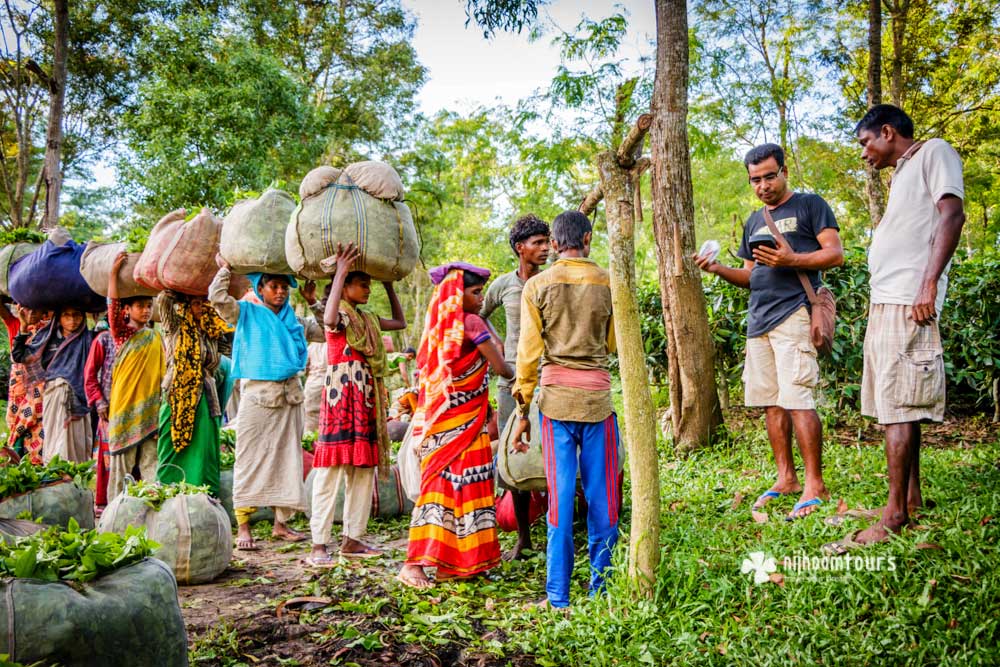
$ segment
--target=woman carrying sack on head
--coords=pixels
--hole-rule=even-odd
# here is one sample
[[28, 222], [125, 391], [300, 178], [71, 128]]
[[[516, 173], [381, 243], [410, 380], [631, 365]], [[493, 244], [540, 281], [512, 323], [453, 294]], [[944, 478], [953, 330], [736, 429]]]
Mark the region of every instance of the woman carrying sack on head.
[[476, 575], [497, 566], [501, 560], [496, 528], [493, 455], [486, 427], [488, 412], [488, 368], [508, 379], [515, 373], [504, 361], [503, 351], [488, 324], [478, 314], [482, 308], [484, 286], [491, 272], [465, 263], [454, 263], [433, 269], [429, 274], [436, 287], [429, 306], [417, 359], [420, 384], [417, 412], [413, 421], [413, 434], [420, 443], [417, 450], [421, 463], [420, 495], [412, 514], [407, 561], [397, 577], [404, 584], [422, 589], [432, 585], [423, 568], [437, 567], [437, 581]]
[[167, 362], [162, 388], [163, 398], [159, 413], [158, 462], [157, 480], [163, 483], [185, 482], [198, 486], [207, 485], [211, 495], [218, 498], [220, 479], [220, 436], [222, 409], [228, 397], [220, 389], [217, 375], [220, 370], [224, 373], [229, 370], [220, 351], [220, 344], [225, 344], [226, 333], [231, 330], [205, 298], [180, 294], [168, 290], [162, 293], [157, 303], [161, 326], [164, 330]]
[[301, 542], [307, 537], [286, 525], [295, 512], [306, 510], [307, 502], [302, 475], [303, 466], [301, 441], [304, 427], [303, 389], [298, 376], [305, 368], [307, 360], [307, 341], [323, 342], [323, 329], [312, 319], [304, 320], [296, 316], [289, 302], [290, 288], [298, 286], [293, 276], [252, 273], [248, 275], [259, 303], [235, 299], [228, 293], [231, 271], [225, 259], [218, 255], [216, 260], [220, 268], [209, 288], [209, 301], [224, 321], [236, 326], [233, 348], [233, 378], [243, 379], [235, 448], [233, 502], [238, 525], [237, 550], [254, 550], [258, 548], [251, 533], [250, 518], [259, 506], [275, 507], [272, 536], [286, 541]]
[[11, 354], [12, 361], [24, 364], [29, 386], [44, 380], [42, 423], [43, 431], [42, 462], [46, 463], [57, 455], [64, 460], [82, 462], [89, 460], [92, 454], [92, 435], [90, 413], [84, 390], [84, 369], [94, 333], [87, 328], [85, 314], [76, 306], [67, 306], [57, 311], [48, 326], [29, 337], [30, 318], [26, 310], [19, 310], [20, 332], [14, 339]]
[[123, 251], [116, 257], [109, 275], [108, 299], [109, 327], [115, 346], [115, 360], [112, 368], [111, 391], [109, 405], [108, 444], [111, 460], [107, 493], [110, 500], [123, 491], [126, 477], [133, 474], [137, 467], [140, 478], [148, 482], [155, 480], [157, 467], [156, 444], [161, 385], [165, 367], [163, 344], [160, 334], [149, 325], [152, 318], [152, 298], [147, 296], [118, 298], [118, 274], [127, 259], [127, 253]]
[[385, 387], [386, 353], [380, 332], [405, 329], [406, 323], [402, 307], [391, 283], [383, 283], [392, 311], [392, 319], [382, 319], [357, 307], [369, 301], [371, 277], [367, 273], [350, 270], [361, 254], [351, 242], [344, 247], [338, 244], [336, 255], [322, 262], [323, 269], [335, 272], [324, 312], [328, 356], [325, 386], [320, 410], [319, 433], [315, 448], [311, 527], [313, 548], [307, 563], [315, 567], [329, 567], [335, 564], [327, 549], [337, 499], [342, 479], [346, 481], [340, 556], [359, 558], [379, 556], [382, 552], [361, 542], [366, 530], [371, 508], [375, 465], [381, 474], [388, 475], [390, 458]]

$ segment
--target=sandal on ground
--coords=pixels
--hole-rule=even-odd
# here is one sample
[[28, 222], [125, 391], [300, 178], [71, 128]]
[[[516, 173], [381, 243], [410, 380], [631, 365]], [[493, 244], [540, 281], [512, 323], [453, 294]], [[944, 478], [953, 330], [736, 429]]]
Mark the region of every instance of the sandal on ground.
[[328, 554], [321, 556], [310, 556], [305, 559], [306, 565], [315, 568], [327, 569], [336, 567], [337, 563], [333, 557]]
[[812, 513], [800, 515], [798, 512], [807, 507], [811, 507], [820, 505], [823, 503], [822, 499], [816, 497], [809, 500], [799, 502], [794, 505], [790, 514], [786, 517], [786, 521], [790, 522], [805, 517]]
[[246, 539], [244, 538], [237, 538], [236, 543], [236, 549], [243, 551], [258, 551], [260, 548], [255, 542], [253, 538]]
[[308, 536], [289, 529], [289, 533], [271, 533], [272, 538], [292, 543], [304, 542]]
[[760, 495], [755, 501], [752, 507], [752, 510], [757, 511], [761, 511], [771, 499], [775, 499], [787, 494], [773, 489], [769, 489]]
[[862, 548], [864, 545], [854, 540], [860, 531], [849, 534], [841, 539], [834, 542], [827, 543], [822, 546], [823, 553], [827, 555], [838, 556], [844, 555], [850, 551]]
[[381, 557], [384, 553], [380, 550], [367, 545], [363, 545], [363, 550], [357, 551], [345, 551], [341, 548], [340, 555], [344, 558], [356, 558], [358, 559], [371, 558]]

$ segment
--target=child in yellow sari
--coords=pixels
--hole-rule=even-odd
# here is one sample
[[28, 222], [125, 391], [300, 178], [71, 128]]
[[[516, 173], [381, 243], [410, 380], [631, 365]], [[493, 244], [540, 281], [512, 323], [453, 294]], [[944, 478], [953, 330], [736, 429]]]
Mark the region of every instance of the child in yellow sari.
[[138, 466], [140, 478], [149, 481], [156, 480], [158, 418], [161, 385], [165, 366], [163, 344], [159, 333], [148, 326], [152, 316], [152, 298], [146, 297], [118, 298], [117, 274], [128, 256], [123, 251], [115, 260], [109, 278], [109, 325], [116, 349], [109, 403], [108, 443], [111, 461], [108, 484], [108, 499], [113, 498], [123, 490], [125, 479]]

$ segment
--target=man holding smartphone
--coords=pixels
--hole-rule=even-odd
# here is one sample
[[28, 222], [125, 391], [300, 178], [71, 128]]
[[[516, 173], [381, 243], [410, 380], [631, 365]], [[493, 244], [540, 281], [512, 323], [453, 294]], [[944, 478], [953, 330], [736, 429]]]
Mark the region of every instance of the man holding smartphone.
[[[766, 427], [778, 471], [777, 482], [757, 499], [752, 509], [760, 510], [773, 499], [792, 494], [801, 494], [787, 518], [793, 520], [811, 514], [829, 495], [822, 478], [822, 427], [815, 408], [814, 390], [819, 376], [817, 353], [811, 341], [808, 297], [796, 273], [803, 270], [815, 289], [820, 288], [820, 272], [843, 264], [843, 251], [835, 218], [828, 204], [819, 195], [793, 192], [789, 187], [784, 150], [776, 144], [764, 144], [749, 150], [744, 161], [753, 192], [768, 210], [782, 238], [776, 238], [767, 225], [762, 209], [752, 212], [745, 224], [738, 256], [744, 260], [743, 268], [728, 267], [708, 257], [694, 256], [700, 269], [717, 275], [739, 287], [750, 289], [746, 356], [744, 371], [745, 403], [748, 407], [764, 407]], [[790, 443], [793, 431], [804, 462], [805, 486], [799, 484]]]

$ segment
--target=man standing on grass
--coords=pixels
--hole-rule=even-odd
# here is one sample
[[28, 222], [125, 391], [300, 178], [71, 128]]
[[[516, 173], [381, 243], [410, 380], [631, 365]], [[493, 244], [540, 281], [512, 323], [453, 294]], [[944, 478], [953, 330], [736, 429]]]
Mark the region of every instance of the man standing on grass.
[[897, 533], [908, 523], [910, 512], [922, 506], [919, 470], [920, 422], [943, 422], [945, 401], [945, 373], [938, 321], [947, 289], [947, 273], [965, 221], [962, 162], [956, 151], [941, 138], [915, 142], [913, 122], [904, 111], [892, 105], [876, 105], [868, 111], [855, 128], [863, 159], [875, 169], [894, 168], [885, 214], [873, 234], [869, 255], [871, 302], [864, 347], [864, 367], [862, 385], [862, 414], [876, 418], [885, 428], [889, 486], [888, 500], [879, 521], [856, 536], [856, 541], [863, 544], [887, 540], [889, 532]]
[[[533, 215], [529, 214], [517, 220], [509, 232], [509, 243], [518, 260], [518, 269], [500, 276], [487, 289], [480, 315], [486, 320], [499, 307], [503, 307], [506, 319], [506, 334], [504, 344], [505, 362], [515, 367], [520, 332], [522, 291], [527, 280], [538, 273], [548, 260], [550, 229], [545, 222]], [[518, 537], [514, 548], [503, 555], [504, 560], [515, 560], [522, 558], [522, 552], [532, 550], [529, 518], [531, 492], [510, 489], [517, 523]], [[498, 426], [501, 433], [515, 408], [515, 401], [511, 391], [512, 381], [501, 377], [498, 381], [497, 401], [498, 405]]]
[[[787, 518], [792, 521], [812, 513], [829, 495], [822, 477], [822, 426], [815, 408], [814, 390], [819, 376], [817, 353], [811, 341], [808, 297], [796, 272], [803, 271], [815, 290], [820, 287], [820, 272], [843, 264], [843, 251], [834, 214], [819, 195], [793, 192], [789, 187], [784, 150], [776, 144], [764, 144], [749, 150], [744, 161], [752, 190], [770, 214], [783, 239], [771, 233], [762, 209], [751, 214], [746, 222], [738, 255], [745, 261], [742, 268], [729, 267], [703, 256], [693, 258], [702, 270], [718, 275], [735, 286], [750, 289], [746, 356], [744, 371], [745, 403], [748, 407], [764, 407], [766, 428], [778, 472], [777, 482], [757, 499], [752, 508], [759, 511], [771, 500], [789, 494], [801, 494]], [[804, 462], [805, 486], [799, 485], [791, 447], [793, 429]]]
[[578, 468], [588, 508], [587, 519], [591, 574], [590, 595], [595, 595], [604, 589], [605, 576], [618, 535], [619, 500], [618, 427], [612, 404], [608, 359], [615, 349], [609, 274], [589, 258], [592, 233], [591, 221], [579, 211], [567, 211], [553, 219], [551, 245], [560, 258], [547, 270], [531, 278], [524, 285], [521, 304], [521, 324], [514, 392], [520, 418], [512, 439], [520, 451], [528, 449], [521, 436], [530, 435], [528, 411], [536, 386], [540, 384], [539, 406], [548, 495], [547, 604], [557, 608], [568, 607], [570, 579], [574, 563], [573, 512]]

